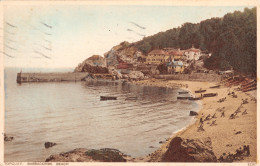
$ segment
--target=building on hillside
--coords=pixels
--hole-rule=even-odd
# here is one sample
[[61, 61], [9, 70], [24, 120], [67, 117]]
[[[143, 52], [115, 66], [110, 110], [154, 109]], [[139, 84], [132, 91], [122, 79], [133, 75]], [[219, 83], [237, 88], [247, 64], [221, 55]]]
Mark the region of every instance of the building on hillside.
[[168, 56], [170, 57], [170, 61], [174, 60], [175, 61], [179, 61], [183, 59], [184, 58], [183, 54], [184, 56], [184, 52], [179, 49], [178, 50], [174, 50], [168, 51]]
[[199, 60], [199, 59], [201, 55], [201, 50], [199, 49], [194, 48], [193, 44], [192, 47], [192, 48], [185, 50], [184, 51], [184, 55], [186, 56], [187, 60]]
[[132, 64], [125, 62], [118, 57], [117, 56], [118, 65], [116, 65], [116, 67], [117, 71], [118, 71], [123, 74], [129, 74], [133, 69], [133, 64]]
[[182, 61], [172, 61], [170, 62], [169, 62], [166, 64], [168, 71], [169, 74], [182, 73], [184, 72], [185, 67]]
[[154, 64], [158, 65], [162, 63], [168, 62], [169, 58], [170, 57], [166, 54], [168, 53], [163, 50], [157, 49], [156, 50], [152, 50], [152, 51], [148, 53], [148, 55], [146, 59], [146, 63], [149, 64]]

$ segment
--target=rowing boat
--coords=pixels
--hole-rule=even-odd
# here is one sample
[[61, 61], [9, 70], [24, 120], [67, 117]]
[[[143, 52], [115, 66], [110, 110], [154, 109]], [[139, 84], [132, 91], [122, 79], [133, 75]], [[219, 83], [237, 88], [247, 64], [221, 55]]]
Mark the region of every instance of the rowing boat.
[[117, 97], [109, 96], [100, 96], [100, 100], [117, 100]]

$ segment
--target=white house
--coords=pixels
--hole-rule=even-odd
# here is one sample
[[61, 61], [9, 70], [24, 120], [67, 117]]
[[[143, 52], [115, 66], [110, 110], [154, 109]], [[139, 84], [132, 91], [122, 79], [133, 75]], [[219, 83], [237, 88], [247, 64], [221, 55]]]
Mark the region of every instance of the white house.
[[185, 50], [184, 51], [184, 55], [186, 56], [187, 60], [199, 60], [199, 59], [201, 55], [201, 50], [199, 49], [194, 48], [194, 46], [192, 46], [192, 48]]

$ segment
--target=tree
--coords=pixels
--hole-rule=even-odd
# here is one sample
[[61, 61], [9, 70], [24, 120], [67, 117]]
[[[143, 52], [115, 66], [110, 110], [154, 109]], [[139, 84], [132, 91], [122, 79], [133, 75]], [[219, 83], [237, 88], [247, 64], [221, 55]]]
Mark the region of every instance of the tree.
[[202, 21], [198, 24], [188, 23], [183, 24], [181, 27], [175, 28], [147, 37], [140, 41], [135, 43], [136, 47], [146, 54], [153, 49], [160, 49], [168, 47], [186, 49], [190, 48], [193, 44], [196, 48], [200, 48], [202, 50], [207, 50], [213, 54], [209, 59], [204, 59], [204, 66], [210, 69], [225, 69], [232, 67], [233, 69], [243, 73], [247, 73], [256, 75], [256, 69], [257, 65], [256, 60], [257, 53], [256, 50], [256, 7], [251, 9], [245, 8], [243, 12], [237, 11], [227, 14], [222, 18], [213, 18]]

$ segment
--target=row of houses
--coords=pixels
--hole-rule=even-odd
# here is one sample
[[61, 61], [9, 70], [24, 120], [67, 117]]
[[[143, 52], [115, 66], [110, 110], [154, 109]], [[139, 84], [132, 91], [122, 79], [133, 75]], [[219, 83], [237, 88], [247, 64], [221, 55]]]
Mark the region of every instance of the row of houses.
[[172, 48], [168, 48], [152, 50], [152, 51], [148, 53], [148, 55], [146, 59], [146, 63], [149, 64], [157, 64], [157, 65], [162, 63], [171, 62], [172, 60], [177, 61], [198, 60], [202, 54], [200, 49], [197, 49], [193, 47], [192, 48], [185, 50], [176, 49]]
[[200, 49], [194, 48], [194, 46], [192, 46], [192, 48], [185, 50], [176, 49], [172, 48], [168, 48], [152, 50], [153, 51], [149, 52], [147, 57], [146, 58], [146, 64], [155, 65], [164, 64], [167, 66], [168, 72], [169, 73], [173, 74], [174, 73], [182, 73], [187, 66], [189, 66], [190, 62], [196, 61], [200, 59], [200, 57], [205, 55], [207, 56], [211, 56], [211, 54], [207, 54], [203, 53]]
[[106, 58], [108, 64], [117, 70], [121, 73], [128, 73], [133, 70], [137, 70], [140, 66], [140, 64], [145, 72], [145, 68], [151, 70], [152, 65], [156, 68], [160, 64], [165, 64], [168, 70], [168, 73], [182, 73], [184, 70], [189, 64], [189, 62], [198, 60], [203, 54], [201, 50], [197, 49], [192, 46], [192, 48], [185, 50], [183, 50], [172, 48], [156, 49], [149, 52], [147, 56], [142, 55], [141, 58], [142, 58], [142, 62], [132, 63], [128, 63], [121, 59], [122, 58], [116, 55], [118, 54], [113, 54], [113, 50], [111, 53], [111, 57], [109, 53]]

